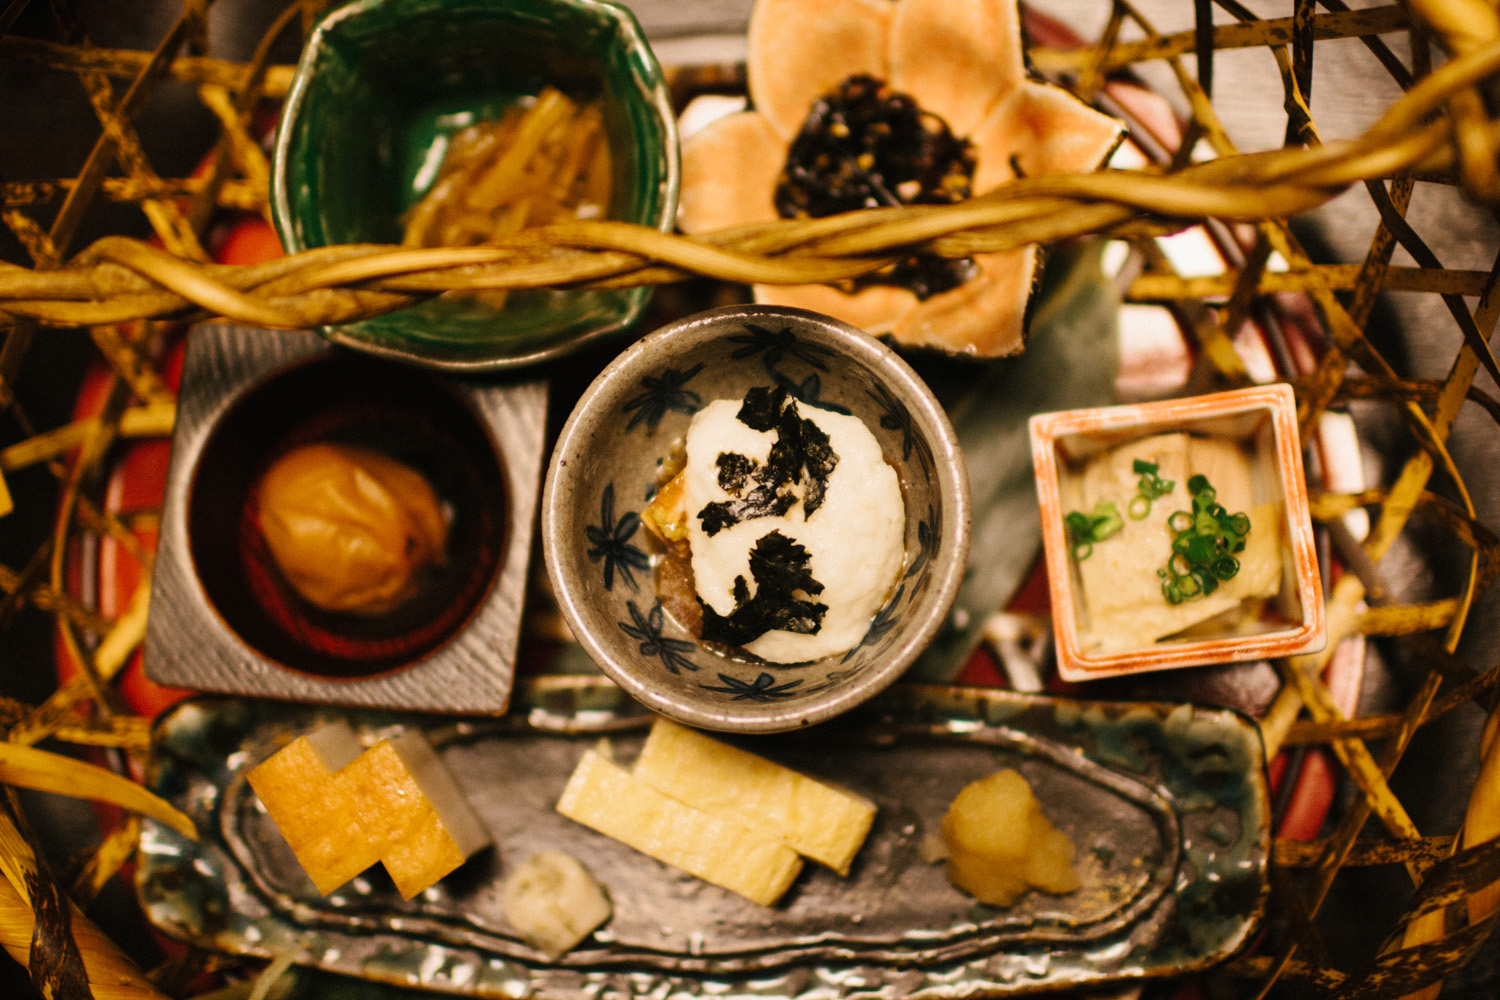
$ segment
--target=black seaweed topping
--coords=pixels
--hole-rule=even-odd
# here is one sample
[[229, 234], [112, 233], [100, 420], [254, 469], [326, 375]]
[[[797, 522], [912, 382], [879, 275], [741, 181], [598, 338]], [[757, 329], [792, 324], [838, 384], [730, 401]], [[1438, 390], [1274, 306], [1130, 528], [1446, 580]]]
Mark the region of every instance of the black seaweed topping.
[[756, 431], [767, 432], [776, 427], [784, 407], [787, 394], [784, 387], [754, 387], [747, 391], [742, 406], [737, 415], [738, 420]]
[[757, 463], [748, 457], [737, 453], [727, 452], [719, 455], [716, 461], [718, 471], [717, 482], [721, 489], [733, 495], [740, 495]]
[[[738, 499], [709, 503], [697, 513], [705, 532], [711, 537], [724, 528], [746, 520], [760, 517], [785, 515], [796, 502], [797, 497], [788, 485], [778, 487], [775, 483], [761, 483]], [[756, 480], [765, 474], [766, 465], [756, 472]]]
[[[814, 103], [791, 147], [773, 197], [779, 215], [788, 218], [822, 217], [859, 209], [906, 204], [952, 204], [970, 196], [977, 160], [973, 143], [954, 134], [943, 118], [922, 109], [912, 97], [869, 75], [854, 75]], [[955, 287], [970, 279], [978, 270], [970, 259], [947, 259], [923, 252], [854, 282], [856, 287], [879, 283], [908, 288], [922, 300]]]
[[716, 460], [719, 486], [735, 499], [707, 504], [697, 515], [709, 537], [728, 526], [757, 517], [785, 515], [798, 500], [793, 487], [803, 483], [804, 515], [811, 516], [821, 505], [826, 494], [827, 481], [839, 460], [826, 433], [812, 421], [801, 417], [794, 402], [788, 402], [785, 388], [758, 387], [750, 389], [736, 418], [753, 429], [764, 432], [774, 430], [778, 433], [764, 465], [757, 467], [750, 459], [735, 453], [721, 453]]
[[829, 436], [811, 420], [801, 420], [802, 463], [808, 477], [804, 493], [803, 503], [805, 516], [810, 517], [821, 505], [826, 494], [827, 482], [839, 460], [837, 454], [832, 450]]
[[721, 615], [704, 603], [702, 639], [737, 646], [751, 642], [768, 631], [777, 630], [814, 635], [820, 628], [827, 606], [809, 599], [823, 591], [823, 585], [812, 576], [808, 568], [810, 556], [804, 547], [778, 531], [772, 531], [758, 540], [749, 557], [750, 570], [757, 589], [752, 598], [742, 575], [736, 578], [734, 589], [736, 605], [729, 617]]

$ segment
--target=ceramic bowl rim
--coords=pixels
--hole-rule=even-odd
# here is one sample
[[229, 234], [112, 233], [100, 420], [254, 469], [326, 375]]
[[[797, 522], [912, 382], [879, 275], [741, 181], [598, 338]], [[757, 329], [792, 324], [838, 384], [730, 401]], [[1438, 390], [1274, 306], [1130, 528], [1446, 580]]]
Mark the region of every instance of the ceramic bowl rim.
[[[270, 205], [274, 227], [284, 247], [290, 254], [318, 248], [305, 246], [294, 225], [287, 176], [294, 124], [300, 119], [314, 75], [314, 66], [330, 32], [345, 21], [361, 17], [378, 8], [399, 6], [399, 0], [350, 0], [325, 12], [305, 38], [274, 134], [270, 164]], [[351, 330], [349, 324], [319, 324], [316, 331], [325, 339], [377, 357], [383, 357], [441, 371], [476, 373], [500, 372], [520, 368], [574, 352], [627, 327], [637, 319], [647, 303], [645, 296], [609, 323], [558, 340], [522, 354], [453, 359], [431, 356], [422, 347], [375, 341]], [[612, 22], [617, 35], [627, 48], [646, 53], [659, 78], [644, 96], [655, 111], [663, 132], [661, 198], [659, 217], [651, 226], [664, 234], [674, 230], [681, 184], [681, 158], [676, 116], [667, 87], [643, 29], [631, 9], [610, 0], [546, 0], [553, 4], [589, 11]], [[491, 0], [496, 14], [505, 15], [505, 3]]]
[[[577, 641], [607, 676], [652, 710], [697, 727], [727, 732], [762, 733], [785, 731], [825, 721], [865, 701], [895, 682], [932, 640], [948, 615], [966, 571], [971, 529], [971, 495], [966, 467], [954, 429], [930, 388], [893, 349], [853, 326], [823, 314], [793, 307], [741, 304], [707, 310], [672, 322], [636, 341], [606, 366], [582, 394], [555, 441], [543, 487], [540, 529], [544, 562], [558, 605]], [[677, 355], [723, 337], [735, 322], [787, 318], [815, 325], [838, 342], [841, 350], [896, 391], [932, 450], [937, 494], [944, 506], [943, 519], [946, 544], [935, 548], [932, 582], [920, 603], [912, 606], [901, 642], [846, 683], [838, 683], [780, 716], [737, 711], [730, 704], [707, 708], [649, 685], [586, 626], [577, 608], [584, 596], [561, 571], [555, 552], [575, 541], [556, 495], [563, 465], [576, 450], [590, 412], [638, 379], [640, 363], [668, 344]]]

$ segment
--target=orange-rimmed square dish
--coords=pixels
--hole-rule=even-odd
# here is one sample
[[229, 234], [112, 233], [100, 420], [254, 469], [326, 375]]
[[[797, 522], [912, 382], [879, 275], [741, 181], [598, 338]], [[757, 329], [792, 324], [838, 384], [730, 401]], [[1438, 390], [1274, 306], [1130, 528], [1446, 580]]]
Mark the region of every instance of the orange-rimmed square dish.
[[1123, 674], [1314, 652], [1327, 642], [1323, 595], [1309, 515], [1294, 397], [1289, 385], [1277, 384], [1189, 398], [1034, 415], [1029, 423], [1060, 675], [1070, 682]]

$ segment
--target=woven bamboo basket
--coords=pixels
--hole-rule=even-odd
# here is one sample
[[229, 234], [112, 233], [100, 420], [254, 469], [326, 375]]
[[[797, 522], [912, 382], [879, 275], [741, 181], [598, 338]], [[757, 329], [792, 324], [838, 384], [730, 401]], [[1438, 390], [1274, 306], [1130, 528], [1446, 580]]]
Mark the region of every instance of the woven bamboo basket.
[[[53, 868], [42, 862], [15, 789], [64, 790], [177, 825], [183, 818], [118, 775], [35, 747], [110, 748], [120, 760], [149, 752], [149, 720], [122, 709], [117, 678], [144, 635], [148, 585], [108, 617], [71, 598], [63, 559], [77, 531], [108, 533], [129, 546], [151, 512], [128, 519], [98, 510], [84, 491], [116, 439], [169, 434], [175, 398], [147, 361], [165, 325], [212, 315], [284, 329], [366, 318], [447, 290], [660, 285], [699, 276], [743, 284], [854, 277], [919, 248], [953, 257], [1093, 234], [1138, 241], [1213, 218], [1251, 236], [1243, 267], [1221, 278], [1185, 278], [1158, 260], [1130, 284], [1126, 300], [1177, 305], [1195, 317], [1196, 346], [1228, 388], [1250, 380], [1229, 342], [1262, 297], [1295, 292], [1313, 302], [1328, 339], [1314, 368], [1296, 387], [1303, 429], [1352, 400], [1387, 414], [1403, 458], [1389, 486], [1353, 494], [1313, 493], [1313, 510], [1345, 569], [1328, 591], [1329, 652], [1275, 663], [1281, 687], [1260, 725], [1268, 751], [1321, 747], [1338, 762], [1341, 793], [1334, 820], [1317, 840], [1275, 842], [1271, 918], [1257, 946], [1204, 980], [1199, 996], [1317, 995], [1352, 1000], [1429, 996], [1482, 954], [1500, 909], [1500, 749], [1495, 712], [1500, 665], [1458, 656], [1471, 611], [1500, 572], [1496, 528], [1484, 524], [1447, 444], [1466, 403], [1493, 435], [1500, 402], [1480, 387], [1500, 375], [1488, 341], [1500, 316], [1500, 246], [1489, 270], [1445, 269], [1405, 213], [1420, 185], [1459, 187], [1478, 213], [1500, 205], [1500, 121], [1494, 113], [1500, 70], [1500, 13], [1487, 0], [1419, 0], [1352, 11], [1336, 0], [1293, 0], [1290, 16], [1262, 20], [1233, 0], [1196, 3], [1199, 30], [1160, 35], [1126, 0], [1117, 0], [1099, 37], [1081, 49], [1033, 49], [1033, 68], [1089, 100], [1111, 76], [1148, 63], [1165, 70], [1192, 116], [1181, 149], [1165, 149], [1161, 168], [1015, 180], [989, 195], [949, 207], [870, 210], [812, 222], [786, 221], [690, 238], [607, 222], [550, 227], [482, 248], [407, 250], [385, 246], [335, 246], [253, 266], [208, 263], [203, 227], [217, 209], [267, 213], [268, 166], [253, 126], [256, 108], [285, 94], [291, 70], [270, 55], [309, 26], [321, 3], [291, 4], [249, 62], [220, 62], [205, 52], [209, 4], [190, 0], [153, 52], [120, 50], [2, 35], [22, 4], [0, 5], [0, 58], [74, 73], [104, 129], [73, 177], [0, 183], [0, 216], [31, 264], [0, 263], [0, 407], [8, 414], [0, 454], [0, 522], [21, 555], [0, 569], [0, 658], [7, 671], [52, 674], [50, 663], [17, 662], [5, 654], [6, 631], [37, 612], [53, 619], [59, 644], [85, 668], [39, 704], [0, 701], [0, 782], [13, 792], [0, 814], [0, 942], [46, 995], [132, 998], [194, 995], [195, 974], [228, 966], [242, 981], [223, 995], [245, 995], [281, 970], [191, 951], [157, 968], [141, 969], [82, 913], [132, 856], [139, 823], [122, 821], [85, 855]], [[1476, 708], [1490, 723], [1453, 772], [1474, 776], [1463, 816], [1447, 831], [1422, 831], [1388, 781], [1412, 744]], [[1360, 137], [1324, 142], [1310, 108], [1319, 48], [1358, 39], [1405, 93]], [[1215, 53], [1248, 47], [1270, 52], [1280, 75], [1265, 81], [1263, 99], [1285, 108], [1291, 144], [1271, 152], [1240, 153], [1220, 120], [1210, 86]], [[39, 428], [27, 417], [26, 377], [43, 341], [64, 335], [107, 365], [109, 393], [98, 417]], [[1419, 670], [1401, 711], [1347, 717], [1320, 678], [1339, 639], [1361, 634], [1389, 641]], [[166, 82], [187, 83], [221, 127], [206, 174], [162, 177], [146, 156], [134, 122]], [[1379, 293], [1392, 290], [1441, 301], [1448, 319], [1446, 377], [1412, 380], [1371, 329]], [[1386, 868], [1404, 906], [1376, 953], [1336, 962], [1320, 913], [1358, 871]], [[1372, 203], [1380, 221], [1362, 259], [1317, 262], [1296, 238], [1295, 219], [1349, 192]], [[1403, 543], [1458, 554], [1455, 590], [1415, 605], [1396, 602], [1380, 561]], [[159, 245], [113, 235], [75, 246], [91, 213], [124, 205], [143, 212]], [[42, 469], [56, 480], [56, 510], [22, 511], [4, 484]], [[1366, 509], [1373, 527], [1361, 543], [1340, 530], [1344, 514]], [[1386, 43], [1400, 36], [1412, 55], [1407, 66]]]

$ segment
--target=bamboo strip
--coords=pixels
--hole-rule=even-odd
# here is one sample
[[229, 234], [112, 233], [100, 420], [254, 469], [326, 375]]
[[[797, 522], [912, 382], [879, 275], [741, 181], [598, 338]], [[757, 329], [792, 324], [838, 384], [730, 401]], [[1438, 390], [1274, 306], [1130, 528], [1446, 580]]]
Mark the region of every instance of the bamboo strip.
[[[68, 72], [91, 70], [122, 78], [135, 78], [149, 65], [150, 55], [141, 51], [75, 46], [14, 35], [0, 36], [0, 58]], [[249, 65], [198, 56], [179, 56], [171, 61], [166, 70], [170, 78], [186, 83], [219, 85], [235, 91], [243, 89], [250, 74]], [[263, 89], [267, 97], [285, 97], [296, 67], [283, 65], [268, 68]]]
[[[947, 207], [893, 210], [879, 227], [865, 224], [816, 240], [820, 256], [785, 259], [740, 251], [727, 241], [697, 241], [620, 223], [577, 223], [529, 233], [489, 249], [489, 262], [532, 259], [540, 243], [548, 240], [552, 249], [610, 251], [625, 254], [611, 269], [643, 269], [651, 263], [736, 282], [789, 283], [847, 278], [874, 268], [926, 242], [937, 242], [946, 252], [1006, 249], [1027, 242], [1111, 229], [1145, 214], [1181, 218], [1216, 217], [1251, 220], [1296, 214], [1327, 200], [1338, 188], [1365, 175], [1421, 163], [1442, 152], [1447, 130], [1441, 121], [1413, 131], [1400, 130], [1448, 94], [1500, 66], [1500, 44], [1444, 67], [1417, 87], [1359, 141], [1304, 150], [1238, 155], [1187, 167], [1170, 177], [1125, 171], [1020, 179], [985, 197]], [[118, 263], [176, 296], [148, 303], [155, 313], [177, 314], [188, 302], [210, 312], [268, 326], [305, 326], [311, 318], [292, 301], [271, 303], [243, 294], [212, 271], [119, 238], [105, 238], [74, 263]], [[95, 302], [85, 306], [41, 302], [32, 298], [51, 276], [35, 274], [17, 298], [14, 271], [0, 269], [0, 309], [52, 323], [101, 322], [129, 318]], [[448, 268], [460, 259], [445, 250], [398, 252], [432, 254], [431, 262]], [[575, 269], [572, 280], [599, 278], [598, 270]], [[401, 256], [391, 266], [402, 271], [421, 258]], [[1446, 71], [1440, 87], [1426, 84]], [[470, 282], [469, 287], [500, 287], [493, 283]], [[487, 258], [476, 254], [463, 263], [479, 263]], [[789, 233], [802, 223], [779, 223]], [[66, 286], [77, 282], [74, 273], [63, 279]]]
[[196, 830], [190, 818], [132, 780], [100, 767], [72, 758], [12, 742], [0, 741], [0, 783], [46, 792], [110, 803], [155, 819], [186, 837], [196, 839]]
[[1447, 627], [1455, 617], [1459, 606], [1459, 598], [1450, 598], [1423, 604], [1398, 606], [1391, 605], [1369, 608], [1362, 612], [1354, 624], [1354, 629], [1367, 636], [1392, 636], [1439, 629]]
[[[1490, 276], [1484, 271], [1393, 266], [1388, 269], [1376, 287], [1381, 291], [1449, 294], [1475, 296], [1482, 294]], [[1126, 300], [1141, 302], [1167, 302], [1203, 299], [1225, 299], [1233, 292], [1235, 275], [1181, 277], [1157, 274], [1143, 274], [1132, 282], [1126, 291]], [[1261, 295], [1302, 292], [1314, 289], [1329, 291], [1350, 291], [1364, 286], [1360, 265], [1321, 264], [1296, 272], [1268, 270], [1261, 273], [1255, 291]]]
[[103, 720], [84, 720], [74, 724], [63, 723], [54, 727], [49, 735], [57, 741], [79, 746], [90, 746], [114, 748], [137, 754], [144, 754], [151, 749], [151, 720], [138, 716], [119, 715]]
[[[167, 199], [193, 196], [206, 188], [206, 182], [199, 178], [135, 178], [107, 177], [100, 185], [99, 194], [109, 201], [127, 203], [156, 199]], [[0, 181], [0, 208], [16, 208], [48, 205], [66, 197], [77, 183], [73, 178], [52, 180]], [[222, 208], [237, 210], [259, 210], [263, 203], [255, 189], [247, 181], [232, 179], [226, 181], [217, 193], [216, 204]]]
[[140, 819], [132, 814], [107, 833], [103, 840], [90, 854], [85, 863], [73, 878], [69, 890], [70, 898], [82, 908], [87, 908], [110, 880], [120, 873], [134, 858], [139, 843]]
[[[134, 127], [117, 112], [110, 82], [105, 75], [83, 70], [78, 77], [90, 99], [106, 137], [112, 145], [115, 160], [128, 177], [149, 184], [160, 181], [146, 156]], [[158, 238], [175, 255], [203, 261], [208, 257], [181, 212], [169, 201], [149, 197], [141, 202], [141, 206]]]
[[[1388, 5], [1353, 12], [1343, 11], [1316, 15], [1313, 19], [1313, 34], [1318, 41], [1400, 31], [1410, 27], [1410, 17], [1400, 5]], [[1171, 58], [1194, 53], [1196, 43], [1194, 32], [1182, 32], [1139, 42], [1115, 44], [1099, 67], [1100, 72], [1113, 72], [1137, 63]], [[1211, 46], [1216, 50], [1291, 44], [1294, 19], [1289, 17], [1214, 27]], [[1029, 52], [1032, 65], [1042, 74], [1053, 75], [1080, 71], [1091, 52], [1090, 48], [1061, 50], [1038, 47]]]
[[[100, 428], [99, 418], [87, 418], [23, 440], [0, 451], [0, 470], [13, 471], [58, 457], [80, 446]], [[175, 418], [176, 406], [171, 402], [159, 402], [141, 406], [130, 407], [122, 414], [118, 431], [125, 438], [164, 436], [170, 434]]]
[[[9, 817], [0, 814], [0, 868], [6, 877], [0, 878], [0, 945], [22, 966], [29, 965], [35, 918], [27, 880], [39, 878], [34, 857], [19, 835]], [[169, 1000], [156, 990], [119, 948], [72, 904], [66, 903], [66, 917], [87, 975], [87, 985], [95, 1000]]]
[[[1364, 839], [1358, 841], [1345, 857], [1344, 866], [1364, 867], [1406, 863], [1418, 859], [1429, 866], [1451, 854], [1454, 838], [1450, 836], [1428, 836], [1417, 840], [1383, 841]], [[1291, 867], [1310, 867], [1317, 864], [1327, 846], [1321, 841], [1294, 841], [1278, 838], [1273, 844], [1273, 859], [1275, 864]]]

